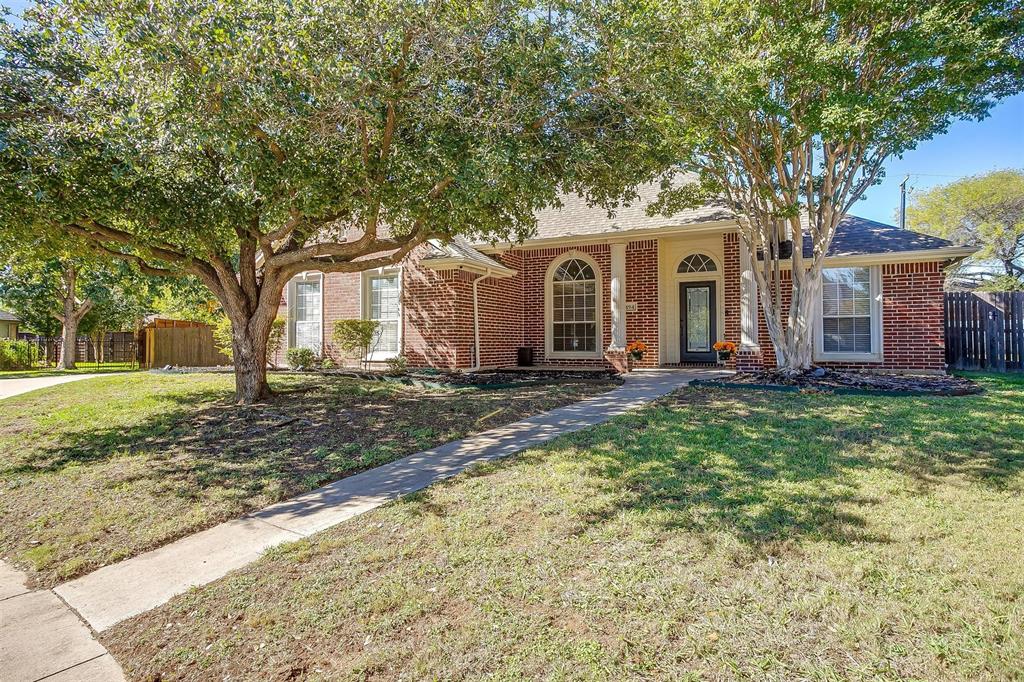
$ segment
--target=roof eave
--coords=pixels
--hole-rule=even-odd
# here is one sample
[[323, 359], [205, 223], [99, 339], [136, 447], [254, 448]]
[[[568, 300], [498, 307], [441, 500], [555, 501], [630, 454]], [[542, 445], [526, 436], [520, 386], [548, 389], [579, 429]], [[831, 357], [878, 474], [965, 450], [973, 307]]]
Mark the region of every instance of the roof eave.
[[473, 244], [474, 248], [484, 253], [498, 253], [512, 249], [542, 248], [554, 245], [587, 243], [594, 244], [617, 243], [697, 233], [723, 231], [737, 228], [736, 220], [723, 220], [692, 223], [654, 228], [640, 228], [615, 232], [604, 232], [530, 239], [516, 243], [508, 242], [491, 244], [487, 243]]
[[480, 263], [467, 258], [453, 257], [441, 257], [439, 258], [428, 258], [421, 261], [423, 266], [436, 271], [455, 270], [464, 270], [479, 275], [500, 278], [508, 278], [516, 275], [518, 271], [496, 263], [492, 265]]

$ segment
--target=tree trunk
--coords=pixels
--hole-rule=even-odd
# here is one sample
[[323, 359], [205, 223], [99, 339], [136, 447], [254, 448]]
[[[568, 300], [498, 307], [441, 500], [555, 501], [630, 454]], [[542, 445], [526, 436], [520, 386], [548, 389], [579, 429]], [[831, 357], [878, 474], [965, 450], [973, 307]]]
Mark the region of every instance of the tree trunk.
[[271, 325], [261, 323], [261, 317], [254, 316], [248, 319], [232, 320], [232, 342], [236, 384], [236, 401], [241, 404], [252, 404], [267, 399], [272, 393], [267, 382], [267, 342]]
[[76, 299], [76, 292], [77, 270], [73, 264], [67, 264], [62, 273], [63, 286], [61, 294], [62, 313], [53, 315], [62, 323], [62, 332], [63, 340], [58, 365], [61, 369], [72, 370], [76, 368], [77, 343], [77, 331], [82, 318], [93, 308], [93, 302], [87, 299], [80, 302]]
[[[821, 284], [821, 268], [813, 266], [801, 272], [792, 269], [789, 285], [791, 289], [789, 312], [784, 316], [780, 303], [781, 296], [775, 296], [763, 273], [754, 273], [758, 286], [758, 293], [769, 334], [775, 351], [777, 368], [783, 373], [796, 374], [805, 371], [811, 367], [813, 360], [813, 345], [814, 323]], [[785, 280], [779, 279], [774, 286], [779, 287], [786, 286]]]
[[78, 318], [65, 304], [65, 311], [62, 330], [62, 344], [58, 365], [60, 369], [68, 370], [72, 370], [76, 369]]

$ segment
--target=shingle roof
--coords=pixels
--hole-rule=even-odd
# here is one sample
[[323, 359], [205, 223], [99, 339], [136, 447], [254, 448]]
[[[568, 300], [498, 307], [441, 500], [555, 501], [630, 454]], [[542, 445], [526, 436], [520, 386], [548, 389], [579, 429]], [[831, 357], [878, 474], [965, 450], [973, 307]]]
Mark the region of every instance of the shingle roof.
[[20, 322], [20, 319], [12, 313], [4, 310], [0, 309], [0, 321]]
[[455, 237], [450, 242], [444, 243], [434, 240], [429, 243], [433, 251], [425, 257], [424, 260], [443, 260], [454, 259], [471, 265], [475, 265], [486, 268], [506, 269], [504, 265], [477, 250], [464, 237]]
[[612, 234], [620, 232], [668, 227], [733, 219], [735, 215], [722, 204], [711, 203], [701, 207], [684, 210], [670, 216], [656, 215], [648, 216], [645, 209], [657, 199], [661, 186], [659, 182], [652, 182], [636, 188], [639, 198], [627, 206], [621, 206], [613, 210], [611, 218], [608, 210], [599, 206], [590, 206], [582, 195], [570, 194], [559, 196], [562, 206], [543, 209], [537, 213], [537, 227], [533, 239], [545, 239], [596, 234]]
[[[828, 257], [908, 252], [953, 247], [953, 243], [947, 240], [903, 229], [856, 216], [848, 215], [840, 223], [829, 249]], [[812, 253], [812, 244], [809, 237], [804, 237], [804, 255], [810, 257]]]

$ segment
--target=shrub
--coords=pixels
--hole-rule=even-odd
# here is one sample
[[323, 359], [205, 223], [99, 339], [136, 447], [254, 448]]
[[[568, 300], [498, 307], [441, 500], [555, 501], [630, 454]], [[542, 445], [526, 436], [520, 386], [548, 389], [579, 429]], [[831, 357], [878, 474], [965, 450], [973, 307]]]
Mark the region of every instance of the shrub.
[[310, 348], [299, 347], [289, 348], [286, 355], [288, 364], [292, 369], [305, 368], [311, 368], [318, 364], [318, 359], [316, 353]]
[[325, 357], [321, 364], [321, 368], [325, 370], [332, 370], [336, 368], [335, 362], [329, 357]]
[[396, 376], [404, 375], [408, 369], [408, 364], [406, 358], [403, 356], [396, 356], [385, 361], [387, 375]]
[[333, 337], [335, 342], [345, 353], [360, 359], [365, 359], [376, 336], [379, 328], [379, 323], [373, 320], [351, 319], [343, 319], [335, 322]]
[[[214, 343], [218, 350], [233, 361], [232, 330], [231, 321], [223, 314], [217, 321], [213, 328]], [[283, 338], [286, 322], [285, 317], [279, 316], [272, 323], [267, 345], [267, 361], [272, 367], [276, 367], [274, 360], [281, 345]]]
[[2, 339], [0, 343], [0, 370], [13, 370], [30, 369], [39, 360], [39, 350], [36, 345], [25, 341]]

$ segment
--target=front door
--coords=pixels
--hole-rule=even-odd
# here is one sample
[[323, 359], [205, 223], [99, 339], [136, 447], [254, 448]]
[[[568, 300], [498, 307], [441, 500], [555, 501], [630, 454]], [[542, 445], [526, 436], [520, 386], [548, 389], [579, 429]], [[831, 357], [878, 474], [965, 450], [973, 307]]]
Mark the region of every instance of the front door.
[[717, 334], [717, 306], [715, 282], [680, 282], [680, 328], [681, 362], [716, 362], [716, 354], [713, 348]]

